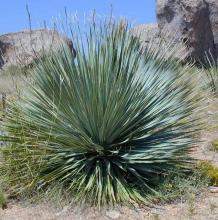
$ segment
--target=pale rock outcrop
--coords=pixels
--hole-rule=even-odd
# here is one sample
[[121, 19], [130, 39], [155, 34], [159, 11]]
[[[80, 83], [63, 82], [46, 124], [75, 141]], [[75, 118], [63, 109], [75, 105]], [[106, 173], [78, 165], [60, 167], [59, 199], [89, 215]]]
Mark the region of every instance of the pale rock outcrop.
[[52, 49], [56, 49], [63, 43], [69, 46], [73, 51], [73, 44], [71, 40], [56, 31], [52, 30], [44, 29], [40, 29], [36, 30], [27, 30], [19, 32], [5, 34], [0, 36], [0, 68], [4, 69], [12, 65], [20, 65], [24, 66], [30, 64], [33, 60]]

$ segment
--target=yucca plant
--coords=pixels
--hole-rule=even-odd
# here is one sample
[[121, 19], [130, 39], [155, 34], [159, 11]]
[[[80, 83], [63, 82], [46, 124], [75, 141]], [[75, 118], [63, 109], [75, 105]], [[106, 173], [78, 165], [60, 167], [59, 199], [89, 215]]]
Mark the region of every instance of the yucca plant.
[[86, 36], [86, 43], [79, 36], [74, 36], [73, 40], [76, 53], [76, 59], [70, 49], [63, 45], [57, 50], [52, 52], [38, 62], [32, 71], [33, 82], [25, 92], [22, 98], [9, 108], [4, 123], [7, 135], [2, 138], [7, 145], [3, 149], [4, 162], [2, 169], [13, 191], [19, 194], [24, 191], [31, 192], [54, 185], [54, 183], [61, 184], [77, 200], [99, 205], [112, 204], [123, 202], [147, 202], [149, 192], [155, 192], [154, 188], [158, 183], [159, 176], [166, 175], [168, 171], [176, 167], [182, 169], [188, 169], [191, 161], [188, 154], [196, 140], [198, 130], [197, 105], [199, 97], [197, 97], [188, 73], [191, 67], [187, 65], [182, 68], [179, 61], [175, 61], [172, 56], [165, 57], [158, 49], [148, 49], [142, 52], [137, 38], [133, 37], [129, 31], [127, 24], [110, 22], [98, 25], [94, 24]]
[[211, 66], [211, 67], [205, 70], [207, 79], [207, 81], [206, 79], [207, 85], [212, 93], [212, 95], [213, 93], [216, 97], [218, 93], [218, 68], [215, 66]]
[[208, 54], [206, 58], [207, 68], [203, 70], [206, 74], [206, 88], [209, 88], [213, 95], [217, 96], [218, 92], [218, 69], [217, 62], [213, 57], [211, 54]]

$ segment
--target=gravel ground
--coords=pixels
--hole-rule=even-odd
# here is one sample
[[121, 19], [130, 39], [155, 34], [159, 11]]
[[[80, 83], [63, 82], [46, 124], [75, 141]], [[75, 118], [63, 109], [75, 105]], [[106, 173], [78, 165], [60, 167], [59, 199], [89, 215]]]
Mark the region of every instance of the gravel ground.
[[65, 207], [61, 210], [56, 210], [46, 206], [47, 205], [39, 205], [35, 206], [27, 205], [27, 206], [21, 203], [15, 204], [9, 204], [8, 208], [4, 210], [0, 210], [0, 219], [3, 220], [107, 220], [111, 219], [128, 220], [171, 220], [187, 220], [191, 219], [196, 220], [218, 220], [218, 193], [210, 193], [208, 192], [201, 198], [191, 202], [172, 204], [154, 208], [141, 207], [136, 208], [124, 207], [119, 207], [112, 209], [103, 209], [100, 211], [94, 208], [88, 207], [90, 208], [72, 207]]

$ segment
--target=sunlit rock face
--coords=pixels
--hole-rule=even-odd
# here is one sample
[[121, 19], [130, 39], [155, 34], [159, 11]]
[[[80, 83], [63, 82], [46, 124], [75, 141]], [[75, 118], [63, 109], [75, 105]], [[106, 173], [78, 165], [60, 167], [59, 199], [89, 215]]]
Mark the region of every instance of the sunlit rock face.
[[30, 64], [33, 60], [52, 49], [58, 48], [62, 43], [66, 43], [73, 51], [73, 44], [71, 40], [56, 31], [52, 30], [44, 29], [40, 29], [36, 30], [28, 30], [0, 35], [0, 68], [4, 69], [12, 65], [20, 65], [24, 66]]
[[155, 43], [159, 37], [163, 37], [162, 34], [166, 32], [168, 36], [166, 40], [171, 41], [173, 40], [174, 43], [179, 43], [183, 42], [186, 48], [187, 58], [189, 60], [196, 60], [201, 62], [205, 62], [206, 53], [210, 53], [215, 60], [217, 60], [218, 54], [218, 0], [156, 0], [156, 10], [157, 24], [149, 25], [141, 25], [133, 29], [133, 32], [140, 36], [142, 42], [145, 46], [149, 42], [152, 37]]

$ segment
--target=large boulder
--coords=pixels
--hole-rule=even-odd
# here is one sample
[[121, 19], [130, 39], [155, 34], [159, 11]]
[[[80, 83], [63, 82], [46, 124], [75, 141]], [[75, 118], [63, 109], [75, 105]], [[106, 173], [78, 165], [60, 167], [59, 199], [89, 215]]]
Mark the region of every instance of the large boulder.
[[168, 32], [160, 30], [157, 24], [146, 24], [142, 25], [139, 25], [130, 30], [135, 37], [138, 37], [140, 42], [142, 51], [150, 50], [151, 52], [154, 49], [155, 52], [158, 53], [159, 57], [163, 57], [166, 59], [170, 58], [168, 57], [173, 57], [179, 60], [181, 59], [182, 61], [186, 59], [187, 59], [188, 53], [187, 55], [186, 49], [183, 44], [179, 42], [175, 42], [174, 36], [171, 36]]
[[157, 25], [152, 25], [153, 29], [149, 32], [148, 30], [150, 30], [149, 25], [141, 25], [133, 29], [134, 34], [140, 37], [141, 42], [146, 45], [154, 35], [155, 43], [158, 37], [162, 38], [164, 33], [168, 33], [164, 37], [168, 43], [172, 42], [172, 44], [183, 43], [186, 49], [185, 53], [188, 60], [194, 60], [202, 62], [206, 62], [206, 53], [211, 55], [216, 60], [218, 56], [218, 0], [156, 0], [156, 9]]
[[216, 57], [216, 52], [214, 42], [214, 38], [210, 18], [210, 8], [208, 3], [204, 0], [157, 0], [157, 6], [156, 10], [157, 18], [158, 25], [160, 30], [164, 29], [170, 33], [175, 34], [175, 40], [179, 42], [183, 41], [186, 45], [188, 56], [196, 60], [204, 61], [205, 56], [205, 52], [210, 52], [213, 57]]
[[31, 62], [50, 50], [58, 48], [63, 43], [69, 46], [73, 51], [73, 45], [71, 40], [54, 30], [42, 29], [36, 30], [27, 30], [19, 32], [5, 34], [0, 36], [0, 68], [5, 69], [12, 65], [21, 65], [23, 66], [31, 64]]
[[139, 37], [139, 39], [143, 48], [146, 48], [151, 41], [153, 42], [156, 46], [160, 37], [160, 32], [157, 24], [143, 24], [135, 27], [131, 30], [134, 36]]
[[216, 49], [216, 57], [218, 57], [218, 0], [207, 0], [208, 5], [209, 7], [210, 17], [210, 21], [213, 34], [215, 47]]

